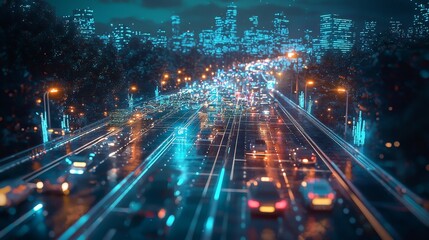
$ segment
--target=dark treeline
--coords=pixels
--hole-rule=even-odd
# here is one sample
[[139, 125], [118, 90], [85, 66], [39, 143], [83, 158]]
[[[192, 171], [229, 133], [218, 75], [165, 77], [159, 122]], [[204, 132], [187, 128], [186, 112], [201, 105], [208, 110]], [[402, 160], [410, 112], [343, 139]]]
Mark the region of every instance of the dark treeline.
[[[187, 82], [199, 81], [203, 73], [207, 73], [207, 79], [211, 76], [210, 72], [248, 58], [241, 54], [233, 54], [227, 59], [216, 59], [202, 55], [195, 49], [187, 53], [178, 53], [155, 47], [149, 42], [143, 43], [134, 37], [124, 49], [118, 51], [111, 43], [105, 44], [97, 38], [89, 39], [82, 39], [73, 23], [66, 25], [62, 18], [56, 16], [52, 7], [44, 1], [33, 1], [29, 7], [25, 7], [27, 0], [17, 0], [0, 3], [0, 78], [2, 89], [0, 96], [2, 106], [0, 110], [0, 134], [1, 142], [0, 157], [35, 145], [41, 142], [40, 127], [40, 115], [43, 111], [43, 95], [49, 88], [57, 87], [60, 92], [50, 95], [52, 127], [59, 127], [62, 114], [69, 114], [72, 120], [71, 126], [78, 127], [105, 117], [105, 113], [115, 108], [125, 107], [130, 86], [137, 86], [138, 90], [133, 96], [146, 98], [153, 97], [155, 89], [160, 83], [165, 73], [170, 74], [163, 89], [168, 91], [186, 84], [183, 78], [180, 85], [177, 81], [179, 68], [191, 80]], [[211, 66], [210, 71], [206, 71], [207, 66]]]

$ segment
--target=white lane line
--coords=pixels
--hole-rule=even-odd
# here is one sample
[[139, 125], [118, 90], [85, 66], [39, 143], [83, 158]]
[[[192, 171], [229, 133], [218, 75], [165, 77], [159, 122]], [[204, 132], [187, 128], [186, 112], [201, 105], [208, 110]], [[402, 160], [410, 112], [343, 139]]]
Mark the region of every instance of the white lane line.
[[238, 189], [228, 188], [224, 188], [223, 187], [222, 192], [235, 193], [246, 193], [248, 192], [247, 189]]
[[238, 127], [236, 139], [234, 152], [233, 159], [232, 167], [230, 175], [230, 181], [232, 181], [234, 173], [235, 162], [237, 159], [236, 160], [236, 155], [238, 140], [240, 132], [241, 118], [243, 117], [240, 115]]

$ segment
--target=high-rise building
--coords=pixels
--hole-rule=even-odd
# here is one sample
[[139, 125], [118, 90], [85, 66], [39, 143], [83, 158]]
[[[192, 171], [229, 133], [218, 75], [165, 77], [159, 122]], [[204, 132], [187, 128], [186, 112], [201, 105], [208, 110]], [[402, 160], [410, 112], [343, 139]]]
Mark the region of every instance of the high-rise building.
[[281, 50], [282, 46], [283, 45], [287, 43], [289, 36], [289, 32], [288, 25], [289, 21], [283, 13], [275, 13], [273, 23], [274, 26], [272, 34], [274, 42], [274, 48], [275, 48], [279, 51]]
[[215, 53], [216, 57], [222, 57], [223, 55], [224, 37], [223, 33], [224, 31], [224, 22], [221, 17], [218, 16], [216, 17], [215, 18], [214, 40], [214, 45]]
[[199, 46], [201, 50], [204, 54], [213, 56], [215, 53], [215, 47], [214, 43], [215, 35], [213, 30], [209, 29], [207, 30], [202, 30], [202, 31], [199, 35]]
[[171, 16], [171, 25], [172, 29], [171, 38], [171, 47], [173, 51], [179, 51], [181, 48], [181, 39], [182, 41], [180, 34], [180, 22], [181, 24], [180, 16], [176, 15], [172, 15], [174, 16]]
[[389, 22], [389, 33], [393, 35], [392, 36], [396, 38], [400, 38], [404, 37], [404, 33], [403, 24], [398, 20], [394, 20], [396, 19], [391, 18]]
[[77, 9], [73, 10], [72, 16], [72, 20], [76, 25], [82, 37], [88, 39], [94, 36], [95, 34], [95, 24], [93, 14], [93, 10], [89, 8], [84, 8], [86, 9]]
[[181, 50], [183, 53], [187, 53], [188, 52], [193, 48], [196, 46], [195, 41], [194, 32], [189, 31], [185, 31], [187, 32], [182, 33], [181, 38]]
[[370, 50], [372, 46], [375, 42], [377, 36], [376, 32], [376, 28], [377, 24], [376, 21], [365, 21], [364, 24], [362, 31], [359, 34], [359, 41], [360, 47], [362, 51], [370, 51]]
[[167, 48], [167, 38], [166, 31], [161, 29], [158, 29], [156, 37], [155, 37], [151, 39], [154, 46], [162, 48]]
[[327, 14], [325, 15], [321, 15], [320, 32], [320, 42], [322, 51], [331, 50], [339, 50], [344, 53], [349, 52], [353, 46], [354, 43], [353, 24], [352, 20], [339, 18], [337, 14]]
[[419, 3], [415, 1], [414, 2], [415, 6], [414, 11], [415, 9], [415, 13], [413, 17], [413, 24], [412, 29], [409, 30], [409, 35], [413, 35], [413, 37], [421, 38], [423, 37], [427, 37], [429, 34], [429, 1], [425, 4]]
[[131, 29], [123, 24], [119, 24], [113, 29], [112, 34], [113, 45], [119, 50], [123, 49], [129, 42], [132, 36], [132, 32]]
[[224, 26], [224, 36], [226, 48], [226, 52], [234, 51], [238, 51], [238, 47], [237, 26], [237, 7], [233, 2], [227, 6], [226, 19], [225, 17]]

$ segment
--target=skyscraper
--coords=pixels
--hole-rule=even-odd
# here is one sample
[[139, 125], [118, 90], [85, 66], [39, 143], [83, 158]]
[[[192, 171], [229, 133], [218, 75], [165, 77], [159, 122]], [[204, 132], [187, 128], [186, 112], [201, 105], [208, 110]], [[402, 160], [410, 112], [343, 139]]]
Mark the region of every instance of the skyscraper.
[[185, 31], [187, 32], [182, 33], [181, 38], [181, 49], [183, 53], [187, 53], [188, 52], [193, 48], [195, 47], [195, 43], [194, 32], [189, 31]]
[[172, 32], [171, 45], [173, 51], [179, 51], [181, 47], [180, 44], [181, 44], [180, 33], [180, 25], [181, 21], [180, 20], [180, 16], [176, 15], [172, 15], [171, 18]]
[[119, 50], [123, 49], [125, 45], [127, 45], [129, 42], [132, 36], [132, 32], [130, 28], [129, 27], [122, 24], [118, 24], [113, 30], [112, 35], [113, 41], [113, 45]]
[[84, 38], [88, 39], [94, 36], [95, 34], [95, 24], [93, 14], [93, 10], [89, 8], [85, 8], [87, 9], [77, 9], [73, 10], [72, 19], [72, 21], [76, 24], [77, 28], [82, 36]]
[[215, 53], [214, 41], [215, 35], [213, 30], [209, 29], [205, 30], [201, 30], [203, 31], [199, 34], [199, 46], [204, 54], [213, 56]]
[[233, 3], [232, 3], [228, 5], [224, 25], [224, 34], [225, 42], [227, 49], [225, 49], [229, 52], [230, 51], [238, 51], [238, 47], [237, 26], [237, 6]]
[[287, 43], [289, 35], [289, 31], [288, 26], [289, 21], [283, 13], [275, 13], [273, 23], [274, 26], [272, 34], [274, 42], [274, 48], [275, 48], [280, 51], [283, 45]]
[[370, 47], [375, 43], [376, 37], [376, 28], [377, 24], [376, 21], [365, 21], [364, 24], [364, 26], [362, 30], [359, 34], [359, 39], [360, 47], [362, 51], [368, 51], [372, 48]]
[[215, 53], [216, 57], [222, 57], [223, 53], [224, 39], [223, 31], [224, 33], [224, 22], [221, 17], [217, 17], [219, 16], [215, 17], [215, 21], [214, 38], [214, 45]]
[[354, 36], [352, 31], [353, 25], [352, 20], [339, 18], [337, 14], [328, 14], [324, 15], [321, 15], [320, 32], [320, 42], [322, 51], [331, 50], [339, 50], [344, 53], [349, 52], [353, 45], [354, 40], [353, 38]]
[[392, 36], [396, 38], [400, 38], [404, 37], [404, 33], [403, 24], [398, 20], [394, 20], [396, 19], [391, 18], [389, 22], [389, 33], [393, 35]]
[[429, 35], [429, 1], [425, 4], [414, 2], [415, 6], [414, 11], [415, 9], [415, 13], [413, 17], [412, 35], [415, 37], [419, 38], [426, 37]]

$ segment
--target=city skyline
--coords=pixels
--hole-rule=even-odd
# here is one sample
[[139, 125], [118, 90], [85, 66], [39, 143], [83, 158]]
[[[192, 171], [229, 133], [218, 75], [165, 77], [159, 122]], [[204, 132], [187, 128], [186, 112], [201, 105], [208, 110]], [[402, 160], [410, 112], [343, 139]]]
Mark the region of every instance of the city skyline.
[[[392, 17], [388, 19], [388, 27], [380, 28], [380, 23], [376, 21], [365, 19], [362, 25], [353, 20], [336, 13], [332, 13], [320, 15], [319, 26], [319, 31], [312, 29], [304, 29], [303, 36], [295, 37], [290, 34], [291, 21], [283, 11], [275, 12], [271, 19], [271, 27], [267, 28], [261, 25], [259, 15], [253, 15], [246, 21], [252, 25], [244, 30], [242, 36], [239, 29], [241, 25], [238, 20], [239, 9], [236, 3], [232, 2], [227, 5], [223, 14], [215, 16], [210, 27], [199, 31], [187, 30], [180, 15], [171, 15], [169, 24], [162, 28], [158, 28], [155, 34], [139, 30], [136, 26], [120, 23], [116, 24], [110, 23], [110, 30], [102, 34], [97, 34], [105, 43], [112, 42], [118, 50], [126, 46], [134, 35], [143, 42], [150, 41], [157, 47], [170, 48], [174, 51], [180, 51], [185, 53], [196, 47], [200, 52], [220, 58], [226, 53], [242, 51], [255, 56], [272, 56], [278, 53], [284, 53], [293, 50], [305, 52], [319, 60], [327, 50], [339, 50], [344, 53], [349, 52], [355, 44], [363, 51], [369, 51], [377, 33], [387, 32], [396, 38], [406, 38], [411, 39], [425, 37], [429, 32], [429, 11], [427, 5], [409, 2], [415, 4], [412, 24], [405, 24], [398, 19]], [[64, 21], [75, 23], [84, 38], [90, 38], [96, 35], [95, 17], [95, 11], [89, 8], [74, 9], [71, 15], [63, 15]]]
[[378, 22], [380, 28], [386, 29], [390, 18], [401, 21], [406, 27], [412, 23], [415, 4], [409, 0], [395, 0], [386, 5], [385, 1], [379, 0], [370, 1], [330, 0], [323, 0], [308, 2], [308, 0], [280, 1], [261, 1], [257, 0], [251, 1], [227, 1], [223, 0], [201, 1], [188, 0], [168, 1], [156, 1], [158, 4], [150, 4], [146, 1], [123, 0], [119, 1], [88, 1], [84, 0], [72, 1], [57, 1], [49, 0], [48, 2], [53, 6], [58, 16], [69, 15], [74, 9], [89, 7], [94, 10], [94, 15], [97, 33], [99, 34], [111, 31], [110, 23], [117, 24], [121, 23], [131, 27], [135, 30], [154, 34], [160, 29], [169, 29], [171, 15], [177, 15], [181, 17], [181, 30], [184, 32], [188, 30], [198, 32], [213, 26], [213, 19], [217, 16], [225, 16], [226, 6], [232, 2], [236, 3], [238, 9], [237, 22], [238, 27], [237, 32], [239, 36], [243, 35], [245, 30], [252, 26], [248, 19], [255, 15], [259, 16], [259, 27], [268, 29], [272, 27], [272, 19], [275, 13], [283, 12], [290, 21], [290, 37], [303, 37], [305, 29], [311, 29], [314, 33], [318, 33], [319, 27], [320, 15], [333, 13], [352, 20], [358, 25], [363, 25], [365, 20], [374, 20]]

